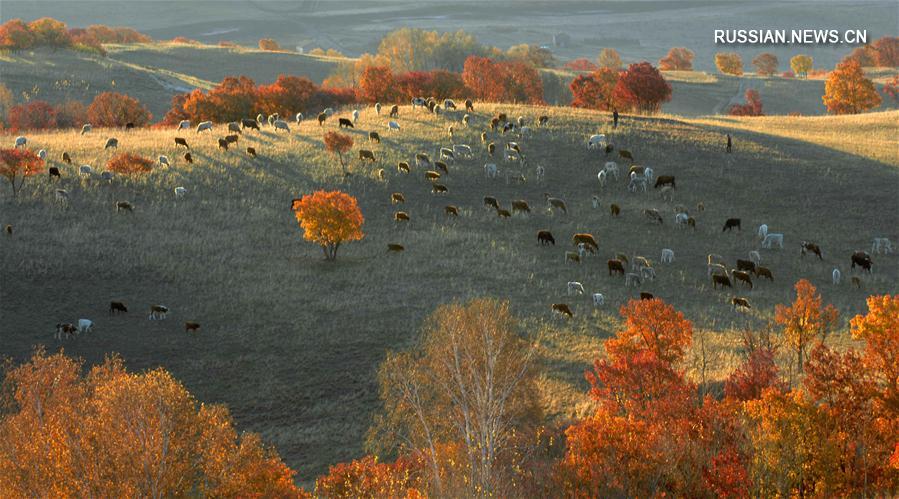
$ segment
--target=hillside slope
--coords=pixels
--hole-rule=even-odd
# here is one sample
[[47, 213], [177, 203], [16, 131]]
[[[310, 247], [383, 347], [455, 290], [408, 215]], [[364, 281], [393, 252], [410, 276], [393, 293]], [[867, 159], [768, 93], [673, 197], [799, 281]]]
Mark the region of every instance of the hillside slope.
[[[0, 239], [0, 315], [3, 319], [4, 352], [23, 361], [37, 343], [97, 362], [110, 352], [119, 352], [133, 370], [164, 365], [202, 401], [227, 403], [241, 426], [272, 442], [305, 484], [333, 463], [357, 457], [379, 398], [375, 372], [386, 351], [410, 346], [422, 321], [440, 302], [486, 295], [509, 299], [527, 334], [539, 340], [547, 373], [540, 386], [546, 412], [561, 419], [585, 408], [583, 372], [617, 325], [617, 307], [643, 290], [670, 302], [695, 322], [709, 356], [708, 374], [715, 382], [735, 359], [736, 329], [765, 326], [776, 304], [792, 300], [794, 281], [808, 277], [846, 318], [862, 311], [867, 294], [899, 291], [899, 255], [875, 256], [874, 274], [851, 273], [848, 255], [882, 235], [899, 242], [899, 162], [892, 144], [869, 132], [899, 118], [898, 112], [815, 120], [807, 141], [751, 118], [717, 122], [667, 118], [625, 118], [613, 134], [607, 114], [577, 109], [477, 104], [470, 129], [456, 126], [456, 142], [472, 145], [476, 158], [452, 163], [442, 181], [450, 192], [435, 197], [420, 167], [407, 176], [396, 172], [396, 163], [450, 144], [445, 128], [463, 113], [435, 116], [400, 108], [401, 132], [390, 133], [372, 109], [364, 109], [356, 129], [351, 178], [344, 182], [335, 158], [323, 151], [322, 132], [336, 129], [336, 120], [292, 126], [291, 133], [247, 132], [228, 153], [215, 146], [222, 129], [202, 135], [165, 130], [66, 132], [27, 135], [31, 149], [45, 148], [64, 178], [56, 185], [42, 177], [30, 180], [17, 201], [0, 191], [0, 224], [13, 224], [14, 236]], [[291, 198], [322, 188], [345, 190], [358, 198], [365, 219], [365, 240], [342, 246], [336, 263], [323, 262], [320, 249], [304, 241], [289, 207]], [[600, 189], [595, 175], [608, 158], [585, 150], [586, 136], [604, 131], [618, 147], [631, 150], [639, 163], [678, 180], [673, 202], [662, 201], [656, 191], [629, 193], [622, 178]], [[763, 263], [774, 272], [774, 281], [757, 281], [754, 289], [712, 290], [706, 275], [706, 254], [720, 253], [732, 264], [759, 246], [754, 230], [761, 222], [786, 235], [784, 250], [762, 250]], [[505, 142], [517, 139], [530, 163], [525, 168], [488, 158], [478, 137], [491, 116], [501, 111], [530, 120], [549, 113], [549, 125], [527, 138], [491, 135], [501, 151]], [[172, 165], [134, 179], [117, 178], [110, 184], [78, 178], [77, 165], [90, 164], [99, 172], [114, 151], [102, 150], [107, 136], [119, 137], [119, 151], [172, 158]], [[674, 264], [657, 266], [658, 279], [626, 289], [623, 277], [607, 275], [606, 260], [619, 252], [657, 260], [662, 247], [675, 250]], [[579, 265], [564, 262], [575, 232], [592, 232], [599, 241], [600, 252]], [[53, 324], [90, 317], [97, 324], [94, 333], [60, 344], [53, 341]], [[485, 195], [496, 196], [505, 208], [515, 199], [527, 200], [533, 213], [502, 219], [482, 205]], [[698, 221], [696, 231], [673, 228], [673, 204], [685, 204]], [[824, 262], [798, 257], [800, 239], [811, 239], [823, 247]], [[575, 317], [566, 323], [550, 316], [550, 303], [570, 303]], [[149, 305], [162, 303], [172, 309], [167, 321], [147, 321]], [[547, 212], [544, 193], [566, 199], [568, 214]], [[196, 162], [186, 165], [172, 137], [186, 136]], [[749, 297], [753, 311], [735, 314], [728, 301], [735, 295]], [[538, 247], [534, 234], [544, 228], [556, 235], [556, 246]], [[863, 148], [841, 151], [827, 138], [836, 133]], [[589, 296], [566, 296], [567, 281], [582, 281]], [[657, 208], [665, 217], [661, 227], [640, 215], [643, 208]], [[379, 161], [370, 165], [354, 158], [358, 148], [372, 149]], [[110, 299], [127, 302], [129, 314], [107, 315]], [[67, 208], [53, 202], [55, 188], [66, 188], [71, 199]], [[136, 207], [134, 214], [115, 213], [115, 200], [130, 200]], [[398, 227], [391, 217], [398, 208], [411, 214], [411, 224]], [[742, 231], [721, 232], [728, 217], [742, 217]], [[485, 179], [483, 164], [498, 161], [501, 175]], [[723, 154], [723, 134], [735, 136], [735, 153]], [[184, 334], [185, 319], [202, 323], [199, 335]], [[594, 309], [588, 293], [604, 293], [607, 305]], [[842, 286], [829, 284], [834, 266], [845, 272]], [[404, 254], [386, 254], [387, 243], [405, 244]], [[462, 216], [448, 219], [443, 206], [458, 205]], [[390, 205], [391, 192], [404, 192], [406, 204]], [[383, 143], [368, 144], [366, 132], [379, 130]], [[73, 167], [57, 161], [64, 150], [73, 155]], [[848, 276], [860, 276], [864, 289], [850, 288]], [[189, 189], [184, 200], [172, 196], [176, 185]], [[610, 203], [621, 205], [621, 217], [609, 216]], [[546, 167], [545, 179], [534, 178], [536, 164]], [[836, 333], [828, 341], [845, 344], [850, 338]], [[251, 159], [242, 151], [255, 146], [260, 158]], [[385, 168], [386, 183], [375, 179], [377, 168]], [[600, 209], [590, 206], [593, 195], [600, 196]], [[505, 176], [526, 175], [524, 184]]]

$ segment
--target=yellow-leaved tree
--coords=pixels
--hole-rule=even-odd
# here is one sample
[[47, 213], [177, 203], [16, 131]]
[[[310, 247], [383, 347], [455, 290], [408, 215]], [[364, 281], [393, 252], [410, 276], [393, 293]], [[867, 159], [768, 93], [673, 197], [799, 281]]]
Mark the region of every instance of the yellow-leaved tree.
[[304, 232], [304, 239], [321, 245], [327, 261], [332, 261], [336, 259], [337, 250], [343, 242], [361, 240], [364, 236], [362, 229], [364, 218], [355, 198], [341, 191], [317, 191], [310, 195], [306, 195], [299, 199], [294, 200], [292, 208], [299, 223]]

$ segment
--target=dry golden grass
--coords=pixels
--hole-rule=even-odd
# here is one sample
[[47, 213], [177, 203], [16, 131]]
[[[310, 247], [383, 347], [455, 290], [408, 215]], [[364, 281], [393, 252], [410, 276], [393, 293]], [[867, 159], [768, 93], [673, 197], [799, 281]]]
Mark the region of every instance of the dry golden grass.
[[[322, 150], [322, 133], [336, 128], [336, 117], [321, 128], [310, 120], [285, 132], [247, 132], [230, 152], [218, 151], [215, 140], [226, 132], [96, 130], [82, 137], [75, 132], [29, 133], [29, 148], [45, 149], [64, 177], [58, 185], [31, 178], [17, 201], [0, 191], [0, 224], [14, 224], [14, 236], [0, 238], [0, 273], [4, 352], [23, 360], [39, 342], [97, 362], [108, 352], [119, 352], [134, 370], [164, 364], [202, 401], [228, 403], [242, 429], [259, 431], [307, 483], [333, 463], [357, 457], [373, 411], [378, 407], [375, 371], [386, 350], [410, 346], [424, 317], [442, 302], [484, 295], [509, 299], [527, 334], [540, 335], [545, 372], [541, 386], [548, 413], [561, 420], [588, 410], [583, 372], [618, 325], [617, 306], [647, 290], [683, 311], [707, 337], [706, 379], [714, 385], [738, 362], [739, 329], [763, 327], [772, 317], [774, 304], [791, 301], [795, 280], [808, 277], [846, 318], [863, 311], [867, 294], [897, 292], [897, 255], [876, 257], [872, 276], [849, 272], [849, 254], [883, 235], [899, 243], [899, 161], [878, 138], [897, 113], [786, 121], [746, 119], [693, 120], [623, 116], [619, 129], [611, 131], [607, 114], [578, 109], [477, 104], [470, 129], [458, 124], [462, 112], [436, 117], [401, 107], [401, 132], [386, 131], [387, 118], [366, 107], [356, 128], [351, 180], [343, 181], [336, 159]], [[302, 240], [289, 200], [319, 188], [340, 188], [358, 197], [365, 219], [365, 240], [342, 247], [336, 263], [323, 262], [321, 250]], [[584, 150], [587, 136], [605, 131], [618, 147], [631, 150], [639, 163], [678, 180], [674, 202], [686, 205], [699, 222], [696, 232], [674, 229], [672, 207], [655, 192], [628, 194], [623, 178], [600, 190], [595, 174], [608, 157]], [[490, 134], [500, 150], [506, 140], [518, 140], [528, 160], [525, 184], [507, 183], [503, 174], [520, 170], [499, 160], [499, 178], [486, 179], [482, 167], [488, 159], [478, 137], [491, 115], [501, 110], [529, 120], [548, 113], [550, 125], [523, 139]], [[713, 291], [705, 276], [707, 253], [723, 254], [731, 264], [759, 246], [754, 230], [761, 222], [786, 235], [784, 250], [762, 250], [763, 263], [774, 271], [775, 282], [758, 282], [754, 290]], [[450, 165], [447, 195], [433, 196], [421, 169], [398, 175], [395, 163], [450, 144], [446, 126], [455, 122], [456, 143], [471, 144], [477, 158]], [[171, 158], [173, 165], [133, 179], [117, 178], [109, 185], [78, 179], [77, 165], [90, 164], [99, 172], [113, 152], [101, 149], [108, 136], [118, 136], [121, 150]], [[659, 278], [639, 288], [624, 288], [622, 278], [608, 276], [604, 262], [617, 252], [641, 254], [657, 262], [662, 247], [676, 251], [673, 265], [656, 264]], [[574, 232], [594, 233], [601, 251], [580, 265], [562, 263]], [[513, 199], [527, 199], [534, 213], [503, 220], [481, 205], [484, 195], [495, 195], [506, 208]], [[94, 319], [95, 332], [60, 345], [52, 339], [56, 322]], [[607, 306], [594, 309], [589, 296], [566, 296], [566, 282], [581, 281], [589, 292], [603, 292]], [[824, 262], [799, 257], [799, 240], [815, 240], [824, 249]], [[548, 213], [543, 202], [543, 192], [566, 199], [570, 213]], [[549, 315], [551, 302], [571, 304], [575, 318], [564, 322]], [[754, 307], [748, 314], [734, 313], [728, 302], [733, 295], [748, 296]], [[172, 139], [187, 137], [196, 161], [187, 166]], [[550, 229], [558, 239], [556, 247], [538, 247], [535, 236], [538, 229]], [[639, 213], [644, 208], [658, 208], [665, 216], [663, 226], [647, 223]], [[169, 320], [147, 321], [150, 304], [170, 306]], [[124, 300], [131, 309], [127, 315], [107, 316], [108, 301]], [[829, 134], [870, 146], [852, 150], [828, 142]], [[54, 204], [53, 193], [58, 186], [71, 192], [67, 210]], [[742, 217], [743, 232], [721, 233], [727, 217]], [[410, 212], [412, 223], [398, 228], [391, 219], [395, 208]], [[359, 148], [373, 149], [379, 162], [362, 165], [355, 155]], [[116, 214], [112, 206], [117, 199], [135, 203], [135, 214]], [[723, 154], [724, 131], [735, 135], [735, 153]], [[459, 205], [462, 215], [450, 221], [442, 212], [446, 204]], [[833, 287], [829, 277], [834, 266], [843, 269], [844, 284]], [[203, 324], [197, 336], [183, 333], [185, 319]], [[408, 202], [402, 207], [390, 205], [391, 192], [403, 192]], [[386, 254], [386, 243], [403, 243], [404, 254]], [[368, 130], [381, 132], [381, 145], [366, 143]], [[863, 290], [848, 285], [850, 274], [863, 277]], [[546, 179], [539, 183], [534, 176], [536, 164], [546, 167]], [[609, 217], [608, 205], [621, 204], [621, 218]], [[59, 163], [63, 150], [73, 155], [74, 166]], [[173, 197], [176, 185], [190, 190], [184, 200]], [[375, 180], [376, 168], [386, 169], [387, 183]], [[260, 153], [255, 161], [242, 152], [249, 145]], [[847, 343], [847, 333], [839, 332], [828, 341]], [[601, 197], [601, 209], [590, 207], [593, 194]], [[698, 380], [701, 370], [696, 360], [689, 367]], [[3, 135], [0, 143], [12, 145], [13, 136]]]

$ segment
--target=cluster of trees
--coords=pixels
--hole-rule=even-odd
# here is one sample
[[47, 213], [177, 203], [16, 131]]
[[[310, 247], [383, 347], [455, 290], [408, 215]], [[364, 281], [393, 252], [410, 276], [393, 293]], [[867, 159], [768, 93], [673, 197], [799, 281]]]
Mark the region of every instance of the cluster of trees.
[[651, 113], [659, 111], [663, 103], [671, 99], [672, 88], [659, 71], [648, 62], [630, 64], [626, 70], [621, 71], [608, 67], [602, 67], [591, 74], [578, 76], [570, 85], [573, 99], [571, 106], [604, 110], [627, 110], [645, 113]]
[[829, 74], [825, 84], [825, 93], [822, 99], [829, 112], [836, 114], [855, 114], [878, 107], [882, 103], [882, 99], [872, 81], [866, 77], [860, 63], [856, 60], [850, 58], [838, 64], [834, 70]]
[[899, 37], [892, 37], [886, 36], [872, 42], [871, 44], [856, 48], [847, 58], [856, 60], [863, 67], [899, 67]]
[[13, 131], [52, 129], [79, 128], [85, 123], [90, 123], [95, 126], [120, 127], [132, 122], [136, 126], [147, 125], [152, 119], [152, 115], [148, 109], [136, 99], [124, 94], [112, 92], [105, 92], [96, 96], [89, 106], [77, 101], [66, 101], [60, 104], [54, 105], [42, 100], [34, 100], [18, 105], [13, 105], [6, 110], [5, 125]]
[[745, 104], [735, 104], [729, 107], [728, 114], [734, 116], [763, 116], [763, 107], [761, 98], [757, 90], [753, 89], [748, 89], [745, 93]]
[[692, 71], [693, 67], [693, 62], [695, 55], [691, 50], [681, 47], [676, 47], [670, 49], [666, 56], [659, 60], [659, 69], [664, 70], [675, 70]]
[[110, 27], [103, 25], [93, 25], [86, 28], [67, 28], [66, 23], [46, 17], [27, 23], [18, 18], [10, 20], [0, 26], [0, 50], [11, 51], [17, 51], [40, 47], [63, 48], [71, 48], [96, 52], [105, 55], [105, 51], [102, 46], [103, 43], [138, 43], [151, 42], [151, 38], [130, 28]]

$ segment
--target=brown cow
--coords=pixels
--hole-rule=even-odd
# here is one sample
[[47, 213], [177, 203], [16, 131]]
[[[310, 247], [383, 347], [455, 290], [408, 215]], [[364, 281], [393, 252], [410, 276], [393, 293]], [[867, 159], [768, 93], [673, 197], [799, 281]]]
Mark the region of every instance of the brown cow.
[[873, 262], [870, 256], [867, 252], [861, 251], [855, 251], [851, 256], [851, 269], [854, 269], [857, 265], [869, 273], [870, 273]]
[[327, 113], [321, 112], [317, 117], [318, 122], [320, 126], [323, 126], [323, 124], [326, 120], [328, 117]]
[[651, 300], [655, 298], [653, 294], [651, 293], [645, 292], [641, 292], [640, 295], [640, 299], [643, 300]]
[[257, 153], [254, 147], [247, 147], [246, 150], [247, 154], [252, 157], [257, 157]]
[[363, 161], [367, 159], [373, 162], [377, 161], [376, 160], [374, 155], [372, 151], [361, 149], [363, 150], [359, 150], [359, 159]]
[[427, 180], [434, 181], [440, 179], [441, 176], [440, 173], [432, 170], [429, 170], [425, 172], [425, 176]]
[[750, 274], [748, 272], [737, 270], [732, 269], [731, 273], [734, 278], [734, 282], [739, 281], [749, 285], [750, 289], [753, 289], [753, 285]]
[[448, 189], [445, 185], [436, 183], [432, 185], [432, 193], [434, 194], [447, 193]]
[[623, 159], [627, 159], [631, 161], [635, 161], [634, 160], [633, 156], [630, 151], [622, 149], [620, 150], [619, 151], [619, 157]]
[[411, 170], [408, 162], [402, 161], [403, 162], [398, 162], [397, 168], [398, 172], [405, 173], [410, 173]]
[[259, 126], [257, 121], [253, 119], [242, 119], [241, 121], [241, 125], [244, 129], [249, 128], [259, 130]]
[[189, 163], [193, 163], [193, 159], [191, 154], [192, 153], [189, 152], [185, 153], [183, 157], [184, 157], [185, 161]]
[[676, 188], [675, 176], [665, 175], [661, 175], [657, 177], [654, 188], [658, 188], [662, 186], [669, 185], [673, 188]]
[[721, 232], [730, 231], [735, 227], [741, 232], [741, 218], [728, 218], [726, 221]]
[[573, 235], [572, 241], [575, 246], [582, 243], [586, 246], [584, 247], [594, 253], [598, 250], [598, 244], [595, 239], [593, 235], [588, 233], [577, 233]]
[[176, 146], [180, 145], [184, 147], [189, 150], [190, 148], [186, 140], [186, 139], [179, 137], [175, 137], [174, 140]]
[[399, 108], [398, 105], [394, 105], [391, 109], [389, 115], [389, 117], [398, 117]]
[[537, 234], [538, 244], [542, 245], [546, 245], [550, 244], [555, 245], [555, 240], [553, 236], [550, 231], [546, 230], [540, 230]]
[[231, 134], [224, 137], [224, 138], [229, 144], [236, 143], [239, 141], [239, 135], [235, 134]]
[[713, 274], [712, 277], [713, 289], [717, 289], [717, 286], [720, 285], [723, 287], [727, 287], [732, 288], [731, 282], [728, 276], [719, 274]]
[[197, 332], [200, 328], [200, 324], [196, 322], [190, 321], [186, 321], [185, 324], [185, 331], [186, 333], [193, 332]]
[[487, 207], [492, 207], [496, 209], [500, 209], [497, 199], [491, 196], [486, 196], [483, 198], [483, 202], [486, 208]]
[[563, 316], [567, 316], [568, 318], [572, 318], [573, 314], [568, 305], [566, 304], [551, 304], [551, 311], [556, 314]]
[[368, 135], [370, 143], [371, 142], [381, 143], [381, 139], [379, 133], [374, 131], [370, 131]]
[[351, 120], [346, 118], [339, 118], [338, 123], [338, 127], [341, 128], [354, 128], [354, 126]]
[[773, 281], [773, 275], [770, 269], [767, 268], [762, 266], [758, 266], [756, 270], [756, 276], [760, 278], [761, 277], [765, 277], [769, 279], [771, 281]]
[[119, 312], [127, 313], [128, 311], [127, 306], [123, 302], [117, 301], [111, 301], [109, 308], [109, 313], [112, 314]]
[[622, 261], [617, 259], [609, 259], [607, 263], [609, 275], [611, 276], [613, 272], [617, 272], [624, 276], [625, 273], [625, 269], [624, 265]]
[[403, 194], [398, 192], [396, 192], [391, 194], [391, 204], [405, 203], [405, 199]]
[[[71, 164], [72, 162], [70, 155], [66, 152], [63, 152], [62, 157], [62, 161], [68, 164]], [[185, 141], [185, 145], [186, 147], [186, 143]], [[177, 140], [176, 143], [177, 145]]]
[[517, 212], [530, 213], [531, 211], [527, 202], [523, 200], [513, 200], [511, 204], [512, 211], [513, 213]]
[[401, 211], [397, 211], [396, 213], [395, 211], [394, 218], [395, 222], [407, 221], [405, 222], [407, 222], [411, 220], [409, 215], [405, 212]]
[[403, 245], [399, 244], [389, 243], [387, 252], [401, 252], [405, 249]]
[[742, 309], [752, 309], [748, 299], [739, 297], [733, 297], [731, 301], [734, 310], [736, 310], [738, 306]]
[[611, 216], [619, 216], [621, 211], [620, 207], [616, 204], [612, 203], [614, 204], [611, 204], [610, 209]]
[[754, 261], [748, 260], [737, 259], [737, 270], [752, 272], [756, 272], [756, 265]]
[[444, 209], [445, 215], [459, 216], [459, 211], [457, 207], [452, 205], [446, 205]]
[[218, 141], [218, 147], [227, 151], [229, 146], [229, 142], [223, 138], [219, 138]]

